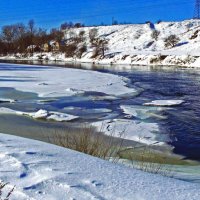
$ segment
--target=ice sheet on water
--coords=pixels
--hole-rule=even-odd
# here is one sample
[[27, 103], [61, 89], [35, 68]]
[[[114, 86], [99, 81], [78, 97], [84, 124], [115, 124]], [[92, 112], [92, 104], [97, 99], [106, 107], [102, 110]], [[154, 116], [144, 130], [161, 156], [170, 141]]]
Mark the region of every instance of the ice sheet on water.
[[152, 101], [148, 103], [144, 103], [144, 105], [149, 106], [173, 106], [180, 105], [184, 103], [184, 100], [156, 100]]
[[78, 118], [78, 116], [76, 116], [64, 113], [49, 111], [41, 109], [36, 112], [28, 112], [16, 111], [8, 108], [2, 107], [0, 109], [0, 114], [14, 114], [23, 116], [28, 116], [35, 119], [40, 119], [51, 120], [63, 122], [64, 121], [70, 121]]
[[130, 115], [131, 118], [132, 116], [138, 118], [142, 120], [147, 119], [151, 117], [157, 118], [160, 119], [166, 119], [166, 117], [161, 114], [164, 109], [165, 108], [157, 107], [153, 107], [147, 106], [149, 107], [144, 106], [130, 105], [121, 105], [120, 107], [123, 111], [125, 114]]
[[[163, 145], [164, 143], [163, 139], [159, 134], [159, 126], [155, 123], [150, 123], [142, 122], [137, 120], [119, 119], [115, 119], [113, 120], [106, 120], [93, 123], [91, 124], [96, 127], [97, 127], [97, 130], [101, 131], [107, 135], [110, 135], [115, 137], [122, 138], [129, 140], [131, 140], [142, 143], [150, 145], [155, 145], [153, 144], [159, 145]], [[160, 139], [161, 141], [158, 140]]]

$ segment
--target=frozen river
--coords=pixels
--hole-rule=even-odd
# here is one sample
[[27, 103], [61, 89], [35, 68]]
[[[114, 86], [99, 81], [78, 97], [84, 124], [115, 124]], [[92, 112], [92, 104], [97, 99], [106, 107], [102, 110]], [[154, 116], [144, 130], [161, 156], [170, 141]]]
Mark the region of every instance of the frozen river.
[[[129, 141], [134, 141], [157, 146], [169, 145], [175, 154], [178, 154], [188, 159], [200, 160], [200, 108], [200, 71], [196, 69], [191, 69], [139, 67], [132, 67], [129, 69], [125, 69], [121, 66], [116, 67], [80, 66], [75, 70], [73, 65], [68, 65], [63, 68], [35, 66], [0, 64], [0, 132], [19, 135], [36, 139], [44, 140], [46, 139], [41, 137], [41, 132], [49, 132], [57, 128], [74, 127], [85, 122], [99, 127], [102, 123], [106, 124], [104, 132], [108, 135], [114, 126], [118, 132], [125, 130], [126, 132], [125, 138]], [[37, 117], [38, 114], [43, 114], [42, 119]]]

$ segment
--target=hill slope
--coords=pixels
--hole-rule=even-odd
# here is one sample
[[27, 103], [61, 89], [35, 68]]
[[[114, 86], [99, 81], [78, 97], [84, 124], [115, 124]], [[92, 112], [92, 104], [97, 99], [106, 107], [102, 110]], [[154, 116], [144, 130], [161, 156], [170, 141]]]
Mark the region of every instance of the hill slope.
[[[154, 24], [150, 23], [146, 24], [139, 24], [121, 25], [105, 26], [93, 27], [75, 28], [69, 29], [64, 31], [64, 37], [68, 42], [80, 34], [80, 32], [84, 31], [84, 41], [83, 41], [77, 45], [87, 45], [87, 50], [80, 59], [72, 53], [73, 57], [66, 57], [65, 53], [36, 53], [33, 55], [24, 55], [16, 54], [18, 55], [0, 57], [0, 59], [27, 60], [50, 60], [54, 61], [57, 60], [67, 62], [85, 62], [101, 64], [115, 64], [138, 65], [174, 65], [192, 67], [200, 67], [200, 20], [185, 20], [187, 21], [175, 22], [162, 22], [158, 24]], [[94, 48], [91, 47], [89, 36], [90, 30], [95, 28], [97, 31], [97, 37], [108, 41], [108, 49], [103, 57], [101, 56], [94, 58], [92, 58]], [[171, 35], [176, 35], [180, 40], [172, 47], [166, 47], [165, 43], [165, 39]], [[155, 32], [159, 33], [157, 38], [152, 37], [152, 33]]]
[[[176, 64], [181, 65], [185, 65], [198, 66], [199, 62], [197, 62], [198, 58], [200, 55], [200, 20], [186, 20], [188, 21], [176, 22], [162, 22], [158, 24], [142, 24], [122, 25], [79, 28], [80, 29], [72, 29], [77, 34], [81, 31], [85, 31], [86, 35], [86, 43], [88, 47], [89, 51], [81, 60], [82, 61], [91, 62], [91, 51], [89, 41], [89, 31], [94, 28], [98, 29], [98, 37], [103, 38], [109, 41], [108, 48], [109, 48], [104, 59], [100, 59], [92, 60], [101, 63], [124, 64], [161, 64], [172, 65]], [[164, 40], [169, 36], [174, 34], [181, 39], [176, 46], [172, 48], [166, 48]], [[159, 32], [158, 38], [153, 40], [152, 36], [152, 32], [155, 30]], [[68, 31], [65, 31], [65, 38], [69, 38]]]

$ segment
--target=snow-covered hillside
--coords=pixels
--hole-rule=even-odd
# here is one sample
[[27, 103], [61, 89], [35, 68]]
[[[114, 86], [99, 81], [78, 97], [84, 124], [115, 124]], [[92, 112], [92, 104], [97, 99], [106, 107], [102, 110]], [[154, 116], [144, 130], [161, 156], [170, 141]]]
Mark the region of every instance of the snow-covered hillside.
[[[187, 20], [189, 21], [175, 22], [160, 22], [162, 23], [152, 25], [148, 24], [141, 24], [123, 25], [105, 26], [85, 28], [76, 29], [72, 30], [77, 34], [83, 30], [86, 32], [86, 36], [89, 36], [89, 30], [96, 28], [98, 31], [98, 36], [103, 37], [109, 41], [109, 53], [120, 53], [124, 55], [133, 54], [131, 55], [140, 54], [154, 54], [161, 53], [167, 55], [177, 55], [188, 54], [193, 55], [200, 56], [200, 52], [197, 51], [200, 50], [200, 35], [198, 32], [196, 38], [192, 39], [190, 38], [195, 35], [195, 33], [198, 29], [200, 32], [200, 20]], [[177, 35], [181, 39], [179, 43], [178, 47], [171, 49], [166, 49], [164, 43], [164, 39], [173, 34]], [[153, 30], [156, 30], [160, 32], [157, 40], [153, 39], [151, 35]], [[66, 31], [66, 38], [69, 37], [67, 33], [69, 31]], [[150, 45], [150, 41], [152, 44]]]
[[0, 180], [11, 183], [6, 189], [12, 188], [16, 184], [16, 188], [12, 196], [11, 200], [96, 200], [156, 200], [167, 200], [171, 199], [176, 200], [195, 200], [200, 199], [200, 185], [177, 180], [147, 173], [105, 161], [83, 154], [49, 144], [8, 135], [0, 134]]
[[[162, 22], [158, 24], [143, 24], [123, 25], [107, 26], [95, 27], [98, 31], [98, 37], [102, 37], [109, 41], [109, 50], [106, 57], [103, 60], [95, 61], [101, 63], [124, 64], [143, 64], [141, 65], [150, 64], [177, 65], [198, 66], [200, 61], [199, 57], [200, 55], [200, 20], [186, 20], [188, 21], [176, 22]], [[180, 38], [180, 40], [176, 46], [172, 48], [166, 48], [164, 41], [167, 37], [174, 34]], [[74, 30], [77, 34], [83, 30], [86, 32], [86, 36], [89, 37], [89, 32], [93, 27], [88, 28], [82, 28]], [[160, 33], [157, 40], [152, 38], [152, 32], [156, 30]], [[90, 54], [85, 55], [85, 59], [81, 59], [86, 61], [92, 55]], [[89, 39], [87, 39], [87, 44], [89, 48]], [[66, 39], [68, 36], [67, 31], [66, 33]]]
[[[19, 54], [14, 56], [5, 56], [0, 59], [10, 59], [37, 60], [41, 59], [48, 60], [58, 60], [66, 62], [84, 62], [104, 64], [117, 64], [140, 65], [173, 65], [193, 67], [200, 67], [200, 20], [185, 20], [187, 21], [175, 22], [161, 22], [157, 24], [139, 24], [121, 25], [105, 26], [93, 27], [75, 28], [64, 31], [65, 39], [67, 40], [80, 34], [80, 32], [84, 31], [84, 42], [87, 47], [87, 52], [83, 54], [81, 59], [74, 56], [70, 58], [66, 58], [64, 53], [36, 53], [30, 57], [23, 57]], [[108, 49], [105, 54], [104, 58], [91, 58], [93, 49], [91, 47], [89, 36], [90, 30], [95, 28], [98, 32], [96, 37], [106, 39], [108, 42]], [[174, 47], [167, 48], [166, 49], [164, 39], [171, 35], [176, 35], [180, 39]], [[151, 36], [154, 31], [160, 32], [156, 39]]]
[[[87, 52], [82, 55], [81, 59], [75, 56], [68, 58], [66, 58], [64, 53], [36, 53], [30, 57], [25, 57], [20, 55], [6, 56], [0, 58], [3, 59], [42, 60], [40, 59], [48, 60], [57, 60], [67, 62], [85, 62], [103, 64], [117, 64], [140, 65], [173, 65], [193, 67], [200, 67], [200, 20], [185, 20], [187, 21], [175, 22], [161, 22], [157, 24], [139, 24], [121, 25], [105, 26], [93, 27], [75, 28], [64, 31], [65, 39], [67, 40], [77, 35], [84, 30], [84, 42], [87, 47]], [[91, 47], [89, 36], [90, 29], [97, 29], [97, 38], [103, 38], [108, 41], [108, 49], [105, 54], [104, 58], [91, 58], [93, 49]], [[176, 35], [180, 39], [174, 47], [165, 47], [165, 43], [164, 40], [171, 35]], [[160, 32], [156, 39], [151, 36], [154, 31]]]

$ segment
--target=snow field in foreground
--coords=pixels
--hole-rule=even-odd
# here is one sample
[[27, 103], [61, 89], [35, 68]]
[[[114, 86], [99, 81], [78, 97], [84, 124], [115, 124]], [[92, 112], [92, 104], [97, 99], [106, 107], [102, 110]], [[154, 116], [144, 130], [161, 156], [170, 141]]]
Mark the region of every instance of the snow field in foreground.
[[59, 200], [63, 199], [92, 200], [96, 199], [105, 200], [162, 200], [189, 200], [196, 200], [200, 198], [200, 185], [177, 180], [157, 175], [150, 174], [123, 166], [105, 161], [80, 153], [52, 145], [40, 142], [8, 135], [0, 134], [0, 172], [0, 179], [10, 183], [10, 188], [16, 184], [16, 188], [11, 200]]

